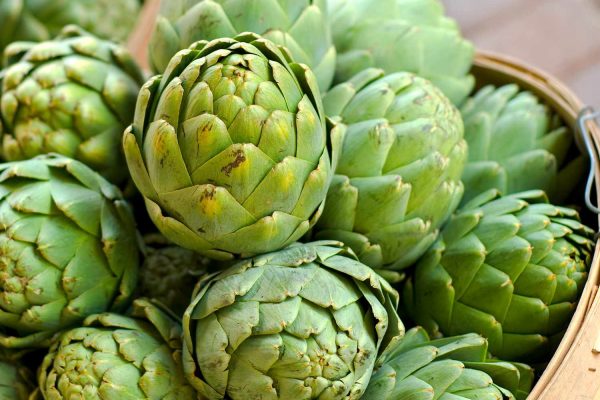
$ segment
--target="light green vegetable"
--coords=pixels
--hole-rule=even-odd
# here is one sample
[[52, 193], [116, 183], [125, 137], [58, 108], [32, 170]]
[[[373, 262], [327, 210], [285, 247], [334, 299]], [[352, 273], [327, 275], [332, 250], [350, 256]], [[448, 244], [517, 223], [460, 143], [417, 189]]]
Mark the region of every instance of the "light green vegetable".
[[434, 399], [473, 400], [487, 399], [506, 400], [518, 398], [524, 400], [532, 387], [533, 379], [533, 370], [525, 364], [515, 364], [488, 359], [487, 351], [488, 347], [487, 340], [474, 333], [431, 341], [423, 328], [417, 327], [408, 331], [402, 340], [379, 362], [383, 363], [373, 375], [362, 400]]
[[15, 41], [43, 41], [50, 40], [59, 33], [65, 25], [75, 24], [100, 37], [113, 40], [124, 41], [129, 33], [135, 25], [137, 16], [140, 6], [137, 0], [0, 0], [0, 9], [0, 54], [7, 45]]
[[128, 204], [122, 199], [120, 191], [86, 166], [74, 160], [56, 156], [41, 156], [30, 160], [0, 165], [0, 346], [20, 348], [46, 346], [50, 338], [59, 331], [79, 324], [89, 315], [108, 310], [120, 310], [127, 306], [137, 282], [138, 254], [135, 225]]
[[6, 160], [13, 161], [31, 158], [37, 155], [55, 152], [82, 161], [114, 183], [121, 183], [128, 177], [120, 144], [123, 131], [132, 119], [136, 98], [142, 83], [141, 72], [125, 48], [108, 41], [101, 40], [73, 26], [64, 29], [60, 36], [53, 40], [40, 43], [26, 42], [15, 43], [7, 48], [5, 54], [7, 66], [0, 74], [0, 133], [2, 137], [2, 154]]
[[181, 363], [181, 327], [179, 322], [165, 310], [146, 300], [139, 299], [134, 302], [132, 317], [108, 313], [94, 315], [87, 318], [82, 326], [66, 332], [54, 343], [40, 368], [38, 377], [40, 390], [46, 400], [72, 399], [79, 398], [105, 400], [130, 399], [197, 400], [196, 392], [185, 381]]
[[382, 70], [370, 69], [357, 74], [352, 80], [332, 88], [323, 98], [326, 113], [347, 125], [339, 163], [325, 205], [325, 210], [316, 227], [316, 238], [339, 240], [351, 246], [362, 262], [374, 268], [386, 270], [386, 278], [398, 279], [395, 273], [414, 263], [436, 239], [439, 228], [459, 204], [463, 191], [460, 179], [466, 158], [466, 144], [463, 139], [463, 126], [459, 112], [440, 91], [429, 82], [410, 73], [383, 74]]
[[156, 72], [162, 72], [166, 69], [170, 59], [180, 50], [186, 48], [196, 41], [217, 39], [225, 37], [233, 37], [245, 32], [254, 32], [277, 44], [287, 48], [296, 62], [306, 64], [314, 71], [321, 90], [327, 90], [331, 84], [335, 68], [336, 53], [332, 41], [327, 16], [327, 0], [170, 0], [161, 2], [161, 8], [150, 44], [150, 60]]
[[244, 261], [203, 282], [198, 287], [195, 298], [184, 316], [184, 369], [189, 380], [200, 393], [209, 399], [360, 399], [369, 381], [377, 357], [399, 339], [404, 330], [396, 312], [397, 292], [371, 269], [357, 261], [351, 251], [337, 242], [315, 242], [307, 244], [295, 244], [283, 250]]
[[539, 361], [549, 359], [567, 327], [586, 279], [594, 245], [593, 238], [594, 232], [579, 222], [577, 212], [571, 209], [551, 205], [542, 191], [531, 191], [502, 197], [492, 190], [475, 198], [461, 209], [445, 226], [438, 241], [418, 263], [414, 277], [408, 281], [403, 294], [404, 308], [413, 319], [435, 337], [475, 332], [489, 339], [490, 351], [494, 356], [507, 360]]
[[584, 158], [579, 154], [574, 156], [568, 152], [573, 150], [573, 136], [564, 125], [558, 115], [552, 114], [548, 108], [532, 93], [520, 90], [517, 85], [511, 84], [500, 87], [488, 86], [481, 89], [462, 106], [461, 110], [465, 123], [465, 138], [469, 146], [469, 159], [462, 177], [465, 187], [464, 202], [489, 189], [496, 189], [505, 195], [531, 189], [544, 189], [554, 203], [563, 203], [584, 175]]
[[[246, 34], [233, 39], [221, 39], [211, 42], [199, 42], [175, 56], [163, 76], [156, 76], [144, 85], [140, 93], [133, 125], [125, 133], [123, 140], [127, 162], [134, 182], [144, 197], [149, 214], [160, 231], [174, 243], [216, 259], [227, 259], [277, 250], [299, 239], [319, 218], [335, 166], [334, 162], [342, 132], [336, 127], [328, 134], [320, 95], [313, 74], [306, 66], [288, 62], [288, 54], [269, 41], [253, 34]], [[327, 145], [328, 138], [333, 141], [331, 154]]]
[[371, 67], [381, 68], [387, 73], [405, 71], [414, 73], [430, 80], [448, 96], [453, 103], [460, 105], [474, 87], [474, 78], [469, 74], [474, 56], [474, 46], [463, 38], [455, 21], [445, 16], [443, 6], [439, 0], [329, 0], [329, 11], [334, 42], [338, 53], [335, 80], [341, 82], [348, 80], [361, 70]]

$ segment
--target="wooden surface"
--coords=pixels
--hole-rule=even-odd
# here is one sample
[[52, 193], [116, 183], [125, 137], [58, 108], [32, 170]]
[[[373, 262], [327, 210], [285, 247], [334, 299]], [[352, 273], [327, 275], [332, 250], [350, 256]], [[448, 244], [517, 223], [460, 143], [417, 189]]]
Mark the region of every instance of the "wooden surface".
[[564, 81], [584, 103], [600, 107], [600, 18], [600, 0], [442, 0], [446, 7], [447, 13], [458, 21], [465, 36], [474, 42], [478, 49], [512, 55], [544, 70]]
[[128, 47], [133, 56], [142, 68], [144, 71], [149, 71], [148, 44], [152, 33], [153, 23], [158, 12], [160, 3], [160, 0], [146, 0], [135, 28], [128, 40]]

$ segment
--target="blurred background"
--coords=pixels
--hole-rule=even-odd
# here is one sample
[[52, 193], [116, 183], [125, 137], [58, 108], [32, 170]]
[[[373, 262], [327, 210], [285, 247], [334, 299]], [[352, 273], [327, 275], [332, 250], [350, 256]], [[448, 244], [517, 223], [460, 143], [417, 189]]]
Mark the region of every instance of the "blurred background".
[[600, 108], [600, 0], [443, 0], [448, 14], [459, 22], [466, 37], [473, 41], [478, 48], [502, 53], [513, 56], [556, 76], [571, 87], [584, 103]]

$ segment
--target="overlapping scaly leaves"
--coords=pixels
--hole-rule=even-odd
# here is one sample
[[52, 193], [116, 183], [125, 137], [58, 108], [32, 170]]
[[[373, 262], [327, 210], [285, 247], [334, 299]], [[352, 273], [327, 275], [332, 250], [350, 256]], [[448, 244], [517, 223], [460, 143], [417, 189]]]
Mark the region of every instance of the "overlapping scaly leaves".
[[135, 24], [140, 6], [138, 0], [1, 0], [0, 8], [0, 54], [7, 45], [15, 41], [47, 41], [59, 34], [64, 26], [70, 24], [75, 24], [100, 37], [112, 40], [124, 41]]
[[41, 156], [31, 160], [0, 164], [0, 346], [11, 347], [44, 346], [56, 332], [81, 323], [88, 315], [109, 310], [121, 310], [126, 307], [136, 285], [138, 262], [138, 252], [135, 227], [131, 213], [119, 190], [80, 162], [62, 157]]
[[121, 183], [128, 176], [121, 149], [122, 132], [131, 121], [137, 96], [142, 83], [141, 72], [125, 48], [111, 42], [101, 40], [76, 27], [71, 26], [64, 29], [61, 35], [53, 40], [40, 43], [26, 42], [15, 43], [6, 49], [5, 55], [8, 66], [0, 73], [0, 133], [2, 137], [2, 154], [5, 159], [11, 161], [26, 159], [42, 154], [54, 152], [80, 160], [100, 173], [114, 183]]
[[253, 0], [249, 2], [245, 0], [171, 0], [161, 2], [161, 10], [150, 43], [150, 60], [156, 72], [164, 71], [173, 55], [197, 41], [218, 39], [224, 37], [232, 37], [245, 32], [252, 32], [263, 35], [267, 39], [288, 49], [296, 62], [306, 64], [314, 71], [321, 90], [327, 90], [331, 84], [335, 68], [336, 52], [332, 42], [327, 16], [327, 0]]
[[340, 240], [350, 246], [364, 263], [374, 268], [397, 271], [410, 265], [418, 259], [436, 239], [439, 227], [459, 204], [463, 191], [460, 179], [466, 157], [466, 145], [463, 139], [463, 127], [459, 112], [440, 91], [429, 82], [410, 73], [396, 73], [385, 76], [380, 70], [370, 69], [362, 72], [349, 81], [333, 88], [323, 97], [327, 115], [334, 116], [347, 126], [338, 166], [327, 199], [324, 212], [316, 227], [316, 238]]
[[[279, 249], [299, 239], [318, 220], [333, 173], [337, 144], [341, 139], [341, 130], [335, 127], [328, 136], [321, 99], [313, 74], [306, 66], [288, 62], [288, 54], [269, 41], [251, 33], [231, 39], [220, 39], [210, 42], [200, 42], [174, 56], [163, 76], [156, 76], [144, 85], [139, 97], [133, 125], [125, 133], [123, 140], [127, 162], [134, 182], [145, 198], [150, 216], [161, 232], [174, 243], [216, 259], [227, 259], [239, 255], [259, 254]], [[331, 155], [326, 143], [329, 137], [333, 142]]]
[[185, 380], [181, 363], [181, 323], [160, 307], [144, 299], [138, 299], [134, 303], [131, 317], [108, 313], [94, 315], [87, 318], [82, 326], [66, 332], [54, 343], [40, 368], [38, 378], [40, 390], [46, 400], [56, 400], [80, 398], [104, 400], [133, 399], [193, 400], [197, 398], [195, 391]]
[[391, 349], [371, 379], [363, 400], [433, 399], [468, 399], [472, 400], [489, 399], [506, 400], [525, 399], [531, 388], [533, 381], [533, 370], [525, 364], [516, 364], [488, 359], [488, 347], [487, 340], [476, 334], [470, 334], [434, 340], [430, 340], [424, 329], [419, 327], [409, 330], [400, 342]]
[[195, 285], [203, 275], [208, 273], [212, 261], [189, 250], [169, 243], [162, 235], [155, 234], [144, 236], [145, 254], [140, 270], [140, 291], [142, 296], [149, 298], [156, 299], [177, 314], [181, 316], [190, 303]]
[[211, 399], [359, 399], [366, 388], [378, 356], [399, 339], [403, 332], [403, 326], [396, 313], [397, 292], [371, 269], [357, 261], [349, 250], [337, 242], [315, 242], [307, 244], [295, 244], [279, 252], [263, 255], [240, 263], [205, 281], [199, 286], [194, 300], [184, 315], [184, 369], [189, 380], [206, 398]]
[[417, 323], [423, 326], [434, 336], [476, 332], [489, 339], [491, 354], [506, 360], [547, 360], [562, 337], [574, 311], [578, 297], [586, 280], [593, 249], [593, 231], [579, 222], [577, 212], [571, 209], [551, 205], [542, 191], [532, 191], [501, 197], [492, 189], [475, 198], [461, 209], [445, 226], [438, 241], [418, 263], [414, 277], [408, 281], [403, 294], [404, 308]]
[[338, 52], [336, 72], [336, 83], [347, 80], [360, 71], [369, 67], [381, 68], [387, 73], [405, 71], [415, 73], [430, 80], [444, 92], [454, 104], [460, 105], [473, 88], [474, 79], [469, 73], [474, 56], [474, 46], [463, 38], [455, 21], [445, 16], [443, 6], [439, 0], [329, 0], [330, 18], [335, 47]]
[[584, 174], [584, 160], [582, 156], [572, 157], [573, 136], [560, 120], [559, 116], [551, 113], [547, 106], [543, 105], [535, 95], [526, 91], [520, 91], [518, 85], [511, 84], [500, 87], [486, 86], [481, 89], [462, 106], [461, 110], [465, 123], [465, 138], [469, 146], [469, 159], [462, 178], [465, 185], [464, 202], [489, 189], [497, 189], [504, 195], [532, 189], [544, 190], [553, 202], [562, 203], [581, 179]]

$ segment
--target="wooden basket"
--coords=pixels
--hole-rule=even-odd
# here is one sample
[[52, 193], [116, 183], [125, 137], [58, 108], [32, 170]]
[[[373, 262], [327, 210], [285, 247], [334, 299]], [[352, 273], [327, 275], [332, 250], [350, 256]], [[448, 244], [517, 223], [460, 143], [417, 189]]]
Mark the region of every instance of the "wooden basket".
[[[530, 395], [528, 399], [549, 400], [569, 400], [600, 399], [600, 338], [596, 337], [600, 334], [600, 295], [597, 290], [600, 280], [600, 250], [597, 242], [589, 277], [576, 310], [566, 333], [552, 359]], [[516, 83], [535, 94], [560, 115], [575, 137], [577, 145], [583, 153], [587, 153], [585, 146], [578, 128], [578, 117], [584, 105], [564, 84], [540, 70], [508, 57], [484, 52], [477, 53], [472, 71], [479, 84], [486, 83], [497, 85]], [[158, 9], [160, 0], [147, 0], [139, 22], [129, 41], [129, 48], [142, 67], [148, 69], [147, 46]], [[594, 144], [594, 158], [598, 161], [598, 149], [600, 145], [600, 128], [594, 121], [586, 124]], [[597, 186], [600, 182], [600, 170], [596, 161], [595, 175]], [[583, 192], [578, 198], [584, 203]]]
[[[600, 274], [600, 250], [597, 243], [588, 280], [584, 289], [577, 308], [566, 333], [550, 362], [528, 398], [542, 400], [571, 400], [600, 399], [600, 308], [600, 295], [598, 289]], [[535, 68], [508, 57], [489, 53], [479, 52], [476, 57], [472, 72], [479, 82], [490, 83], [497, 85], [515, 83], [539, 96], [543, 101], [562, 117], [564, 121], [571, 129], [582, 152], [586, 152], [578, 125], [578, 118], [583, 106], [579, 99], [562, 83], [553, 77]], [[594, 158], [598, 161], [598, 148], [600, 144], [600, 128], [595, 122], [588, 122], [586, 126], [594, 145]], [[595, 175], [597, 186], [600, 178], [600, 171], [596, 162]], [[584, 199], [583, 192], [578, 197], [583, 205]], [[596, 193], [600, 192], [596, 185]]]

